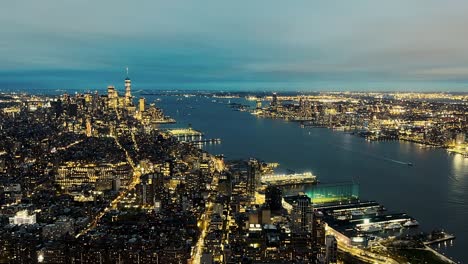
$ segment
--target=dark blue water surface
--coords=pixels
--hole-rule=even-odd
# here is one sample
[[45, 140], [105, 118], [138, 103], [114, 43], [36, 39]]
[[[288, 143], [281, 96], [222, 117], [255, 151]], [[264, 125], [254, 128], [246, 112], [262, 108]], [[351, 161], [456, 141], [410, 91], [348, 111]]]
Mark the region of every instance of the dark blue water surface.
[[[233, 159], [255, 157], [268, 162], [279, 162], [282, 169], [290, 169], [298, 172], [312, 171], [320, 181], [329, 183], [355, 180], [360, 183], [360, 198], [376, 200], [392, 211], [405, 212], [414, 217], [420, 222], [423, 230], [430, 231], [435, 228], [442, 228], [458, 236], [451, 246], [441, 246], [440, 251], [461, 262], [468, 262], [468, 221], [468, 164], [468, 160], [459, 155], [450, 155], [443, 149], [425, 148], [417, 144], [401, 142], [368, 142], [361, 138], [341, 132], [337, 132], [322, 128], [301, 128], [298, 124], [277, 120], [259, 118], [247, 112], [235, 111], [227, 106], [228, 99], [217, 99], [214, 103], [212, 98], [194, 97], [179, 99], [181, 97], [157, 97], [162, 100], [155, 103], [178, 122], [175, 127], [185, 127], [190, 123], [194, 129], [202, 130], [208, 138], [222, 138], [222, 145], [207, 145], [203, 148], [214, 154], [224, 154], [227, 159]], [[242, 99], [230, 99], [230, 102], [249, 103]], [[157, 96], [146, 96], [148, 102], [154, 101]], [[415, 166], [407, 166], [408, 162], [412, 162]]]

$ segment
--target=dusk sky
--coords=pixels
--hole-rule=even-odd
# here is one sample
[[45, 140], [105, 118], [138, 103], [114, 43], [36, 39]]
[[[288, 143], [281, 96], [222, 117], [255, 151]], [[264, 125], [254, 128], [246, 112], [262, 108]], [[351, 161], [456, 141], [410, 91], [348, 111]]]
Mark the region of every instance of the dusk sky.
[[136, 89], [180, 89], [293, 90], [314, 91], [337, 90], [369, 90], [468, 91], [468, 1], [443, 1], [422, 0], [362, 1], [221, 1], [217, 0], [177, 1], [115, 0], [111, 1], [69, 0], [15, 0], [3, 1], [0, 11], [0, 84], [3, 89], [31, 89], [35, 88], [66, 89], [104, 89], [109, 83], [121, 87], [127, 65]]

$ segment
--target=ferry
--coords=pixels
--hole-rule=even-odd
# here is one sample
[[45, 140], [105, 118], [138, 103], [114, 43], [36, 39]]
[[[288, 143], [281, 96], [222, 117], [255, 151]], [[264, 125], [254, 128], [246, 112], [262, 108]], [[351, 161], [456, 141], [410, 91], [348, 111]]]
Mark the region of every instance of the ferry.
[[360, 231], [368, 233], [373, 233], [382, 231], [382, 227], [378, 225], [370, 225], [368, 226], [362, 227], [361, 226]]
[[402, 227], [402, 225], [398, 223], [391, 223], [387, 225], [387, 227], [386, 225], [384, 229], [387, 230], [392, 230], [401, 229]]
[[403, 226], [406, 227], [414, 227], [419, 226], [419, 222], [417, 220], [413, 219], [414, 220], [409, 220], [404, 223]]
[[342, 215], [340, 216], [339, 216], [335, 219], [339, 220], [343, 220], [341, 221], [346, 220], [349, 218], [347, 217]]
[[355, 211], [351, 211], [351, 215], [354, 216], [363, 216], [364, 214], [362, 211], [358, 210], [353, 210]]
[[376, 208], [368, 208], [364, 210], [365, 214], [374, 214], [378, 213], [378, 209]]

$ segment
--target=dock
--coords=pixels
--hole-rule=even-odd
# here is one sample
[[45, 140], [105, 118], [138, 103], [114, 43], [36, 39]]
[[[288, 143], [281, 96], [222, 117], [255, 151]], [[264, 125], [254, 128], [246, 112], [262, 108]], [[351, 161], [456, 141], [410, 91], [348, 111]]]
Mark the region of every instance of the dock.
[[445, 234], [445, 236], [441, 238], [436, 239], [423, 242], [424, 245], [431, 245], [440, 243], [453, 240], [456, 238], [454, 235], [449, 234]]
[[173, 129], [167, 129], [166, 131], [170, 133], [172, 135], [176, 137], [195, 136], [203, 136], [203, 133], [197, 130], [190, 128], [175, 128]]
[[211, 139], [207, 139], [195, 140], [189, 142], [192, 143], [199, 144], [206, 143], [214, 143], [218, 144], [221, 143], [221, 139], [219, 138], [215, 138]]
[[270, 184], [278, 186], [290, 185], [299, 184], [305, 184], [310, 183], [308, 184], [316, 183], [316, 176], [314, 175], [310, 172], [305, 172], [305, 173], [283, 174], [278, 174], [266, 175], [262, 176], [261, 180], [263, 183]]

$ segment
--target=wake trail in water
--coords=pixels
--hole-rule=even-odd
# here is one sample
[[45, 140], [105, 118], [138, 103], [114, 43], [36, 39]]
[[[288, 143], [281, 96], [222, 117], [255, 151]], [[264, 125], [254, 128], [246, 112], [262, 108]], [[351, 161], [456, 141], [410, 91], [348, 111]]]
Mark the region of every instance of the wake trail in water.
[[377, 159], [386, 161], [394, 163], [403, 165], [407, 165], [411, 163], [403, 161], [393, 159], [383, 156], [372, 154], [368, 152], [360, 151], [358, 151], [341, 146], [336, 144], [330, 143], [330, 144], [335, 146], [339, 148], [350, 152], [359, 154]]

